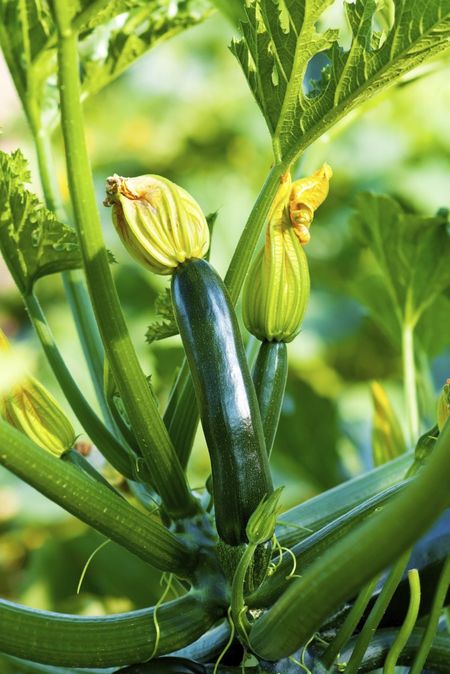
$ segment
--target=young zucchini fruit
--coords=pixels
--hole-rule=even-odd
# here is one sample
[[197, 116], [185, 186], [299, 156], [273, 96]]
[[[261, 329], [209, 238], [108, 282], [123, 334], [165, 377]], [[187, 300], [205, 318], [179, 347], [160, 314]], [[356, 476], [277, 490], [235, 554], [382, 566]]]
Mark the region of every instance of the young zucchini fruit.
[[246, 328], [262, 342], [253, 373], [253, 378], [263, 423], [267, 450], [270, 455], [279, 421], [285, 390], [288, 369], [286, 343], [292, 341], [298, 333], [306, 310], [310, 291], [310, 282], [308, 264], [303, 245], [310, 240], [309, 230], [315, 211], [327, 196], [331, 169], [325, 164], [312, 175], [292, 183], [288, 172], [281, 184], [268, 217], [265, 244], [257, 255], [248, 275], [243, 298], [243, 317]]
[[176, 318], [190, 368], [204, 432], [211, 460], [216, 525], [220, 537], [227, 545], [238, 546], [247, 542], [246, 527], [250, 517], [262, 499], [273, 491], [260, 413], [235, 314], [223, 282], [208, 262], [203, 259], [209, 244], [208, 226], [200, 207], [186, 192], [166, 179], [151, 175], [128, 179], [115, 176], [108, 180], [108, 204], [113, 206], [113, 222], [128, 251], [140, 262], [155, 273], [172, 275], [172, 297]]
[[247, 541], [245, 531], [248, 520], [262, 499], [273, 491], [258, 404], [247, 363], [236, 317], [223, 282], [208, 262], [200, 259], [192, 259], [176, 269], [172, 276], [172, 296], [176, 317], [193, 378], [203, 428], [211, 459], [216, 522], [219, 535], [228, 545], [238, 545]]

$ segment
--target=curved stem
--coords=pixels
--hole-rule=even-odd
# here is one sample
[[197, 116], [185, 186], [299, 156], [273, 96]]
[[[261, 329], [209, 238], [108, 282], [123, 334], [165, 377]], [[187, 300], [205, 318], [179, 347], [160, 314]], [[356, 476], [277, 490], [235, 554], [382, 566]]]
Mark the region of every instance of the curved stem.
[[[449, 504], [448, 477], [450, 470], [450, 425], [446, 424], [428, 463], [398, 496], [381, 511], [332, 546], [307, 569], [301, 578], [295, 581], [270, 610], [255, 623], [250, 636], [251, 645], [257, 654], [267, 659], [276, 659], [289, 655], [306, 643], [327, 617], [372, 578], [395, 560], [419, 538]], [[308, 611], [300, 610], [308, 605]]]
[[31, 321], [43, 348], [44, 352], [57, 380], [73, 411], [91, 440], [110, 463], [124, 476], [131, 479], [135, 479], [135, 456], [125, 447], [121, 445], [100, 420], [82, 394], [66, 365], [58, 349], [44, 315], [37, 299], [34, 295], [28, 295], [23, 298]]
[[248, 635], [247, 632], [251, 626], [244, 613], [245, 609], [244, 592], [245, 579], [258, 545], [250, 543], [246, 547], [238, 564], [233, 578], [231, 590], [231, 616], [238, 633], [245, 643]]
[[[34, 610], [0, 599], [0, 651], [45, 664], [74, 667], [102, 667], [119, 666], [144, 661], [150, 657], [155, 646], [156, 632], [153, 620], [154, 608], [101, 617], [84, 617]], [[194, 592], [182, 598], [163, 605], [158, 609], [158, 620], [160, 636], [156, 654], [162, 655], [187, 645], [199, 638], [215, 622], [214, 612], [205, 607]]]
[[394, 674], [398, 661], [399, 657], [409, 638], [416, 623], [419, 612], [421, 594], [420, 587], [420, 577], [417, 569], [411, 569], [408, 573], [408, 579], [410, 591], [410, 600], [407, 613], [405, 620], [400, 629], [394, 642], [389, 650], [383, 670], [383, 674]]
[[446, 560], [440, 575], [436, 589], [431, 610], [426, 627], [412, 666], [409, 674], [421, 674], [428, 657], [429, 652], [432, 647], [433, 641], [438, 628], [440, 615], [441, 615], [447, 593], [450, 583], [450, 555]]
[[58, 77], [62, 117], [61, 124], [65, 143], [67, 167], [71, 199], [77, 225], [89, 290], [109, 363], [123, 402], [143, 455], [152, 476], [152, 482], [159, 493], [168, 512], [175, 516], [191, 515], [198, 508], [189, 490], [184, 473], [158, 410], [155, 400], [140, 365], [131, 341], [113, 281], [102, 233], [86, 145], [80, 97], [79, 68], [77, 48], [77, 36], [71, 25], [71, 5], [63, 0], [55, 0], [54, 10], [58, 34]]
[[189, 576], [196, 563], [196, 551], [186, 542], [169, 531], [156, 520], [142, 513], [127, 502], [71, 464], [58, 459], [36, 445], [24, 435], [0, 419], [0, 464], [9, 470], [66, 510], [108, 537], [126, 548], [144, 560], [164, 571], [168, 570], [184, 577]]

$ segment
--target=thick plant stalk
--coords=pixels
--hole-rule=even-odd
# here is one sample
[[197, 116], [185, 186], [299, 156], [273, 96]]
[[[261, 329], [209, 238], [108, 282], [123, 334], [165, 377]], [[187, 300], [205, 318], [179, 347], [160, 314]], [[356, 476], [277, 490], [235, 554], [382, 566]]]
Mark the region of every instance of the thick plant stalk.
[[157, 609], [157, 620], [160, 635], [155, 649], [157, 634], [154, 621], [154, 608], [101, 617], [82, 617], [31, 609], [0, 599], [0, 651], [45, 664], [73, 667], [102, 667], [119, 666], [147, 660], [153, 655], [162, 655], [183, 647], [193, 642], [212, 626], [217, 616], [217, 610], [206, 608], [195, 593], [191, 593], [182, 598], [165, 604]]
[[[108, 408], [103, 393], [103, 363], [104, 355], [103, 348], [84, 280], [73, 272], [64, 272], [62, 276], [66, 295], [72, 312], [83, 351], [89, 370], [98, 402], [105, 419], [113, 429]], [[64, 221], [65, 216], [55, 179], [55, 169], [52, 155], [50, 137], [39, 119], [35, 119], [39, 114], [34, 115], [28, 111], [27, 115], [34, 140], [44, 198], [47, 208], [55, 213], [57, 217]], [[26, 109], [27, 100], [21, 101]]]
[[[375, 633], [360, 665], [359, 674], [376, 670], [383, 666], [388, 652], [395, 640], [399, 630], [393, 629], [383, 629]], [[427, 668], [440, 674], [450, 674], [450, 636], [438, 634], [433, 638], [425, 664]], [[423, 630], [415, 627], [405, 647], [400, 655], [398, 661], [398, 666], [410, 666], [413, 661], [423, 637]], [[354, 645], [353, 639], [341, 655], [342, 661], [347, 661]]]
[[37, 298], [33, 295], [26, 295], [24, 300], [30, 319], [49, 363], [65, 396], [77, 418], [92, 441], [113, 467], [126, 477], [132, 479], [136, 477], [134, 467], [136, 458], [134, 454], [120, 443], [116, 439], [100, 420], [82, 394], [66, 365], [58, 349]]
[[79, 235], [88, 285], [96, 316], [110, 366], [141, 451], [151, 474], [152, 483], [160, 495], [166, 510], [174, 516], [187, 516], [196, 510], [196, 504], [189, 490], [184, 473], [132, 345], [110, 269], [99, 218], [84, 134], [78, 71], [77, 36], [71, 25], [73, 5], [62, 0], [55, 0], [54, 10], [58, 33], [58, 77], [60, 93], [62, 118], [61, 122], [65, 144], [70, 193]]
[[341, 484], [291, 509], [280, 515], [276, 532], [277, 538], [283, 546], [291, 547], [314, 532], [320, 529], [358, 505], [387, 489], [403, 481], [406, 473], [414, 458], [412, 454], [408, 453], [390, 462], [371, 471]]
[[326, 525], [289, 549], [290, 553], [284, 553], [282, 560], [276, 571], [263, 582], [256, 592], [246, 598], [247, 604], [253, 608], [261, 608], [270, 606], [293, 583], [292, 573], [298, 569], [302, 572], [333, 544], [342, 539], [358, 525], [370, 517], [394, 498], [395, 494], [405, 488], [406, 482], [387, 489], [380, 493], [368, 499]]
[[58, 459], [36, 445], [32, 441], [0, 419], [0, 464], [9, 470], [59, 505], [112, 540], [122, 545], [145, 561], [164, 571], [171, 571], [185, 578], [196, 564], [196, 551], [184, 541], [170, 532], [157, 521], [143, 514], [97, 481], [91, 478], [74, 466]]
[[[368, 522], [361, 525], [345, 538], [329, 548], [327, 552], [307, 569], [301, 579], [295, 581], [270, 610], [255, 623], [250, 636], [251, 646], [260, 656], [269, 659], [277, 659], [291, 654], [306, 642], [328, 616], [375, 575], [387, 567], [415, 542], [432, 524], [439, 515], [449, 504], [448, 477], [450, 470], [450, 427], [448, 423], [439, 437], [429, 462], [407, 488], [379, 513]], [[307, 605], [308, 611], [302, 610]]]

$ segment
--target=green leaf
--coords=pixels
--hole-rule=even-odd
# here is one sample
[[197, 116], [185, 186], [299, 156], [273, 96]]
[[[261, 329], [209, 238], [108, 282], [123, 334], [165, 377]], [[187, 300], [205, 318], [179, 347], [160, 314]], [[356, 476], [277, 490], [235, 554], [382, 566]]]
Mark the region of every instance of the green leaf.
[[[246, 10], [247, 20], [242, 26], [243, 39], [233, 42], [231, 49], [239, 61], [257, 102], [263, 113], [273, 138], [275, 153], [278, 159], [291, 160], [353, 108], [393, 82], [426, 59], [447, 48], [450, 31], [450, 0], [416, 0], [393, 0], [395, 14], [392, 28], [379, 12], [377, 0], [360, 0], [345, 3], [345, 16], [351, 30], [351, 45], [345, 50], [338, 41], [343, 37], [338, 30], [319, 31], [318, 23], [333, 0], [251, 0]], [[311, 83], [308, 76], [310, 61], [322, 53], [327, 62], [318, 81]], [[377, 32], [373, 27], [376, 18], [380, 28]]]
[[18, 150], [10, 155], [0, 151], [0, 200], [2, 207], [0, 214], [0, 249], [7, 265], [20, 291], [25, 294], [30, 293], [34, 284], [40, 277], [58, 272], [81, 267], [82, 261], [76, 234], [74, 229], [58, 221], [52, 212], [45, 208], [34, 194], [27, 190], [24, 184], [31, 181], [27, 163], [21, 152]]
[[[450, 237], [447, 219], [447, 214], [443, 212], [434, 217], [426, 217], [411, 213], [406, 213], [395, 200], [387, 196], [368, 193], [361, 193], [356, 200], [356, 212], [353, 222], [353, 231], [363, 247], [368, 248], [375, 263], [374, 267], [375, 277], [371, 280], [379, 287], [378, 308], [386, 320], [389, 313], [394, 314], [399, 324], [408, 323], [415, 327], [421, 317], [450, 285]], [[369, 299], [373, 309], [376, 294], [372, 292]]]
[[155, 303], [155, 313], [164, 320], [158, 321], [154, 321], [149, 327], [146, 333], [146, 341], [151, 344], [155, 341], [161, 340], [178, 334], [178, 326], [177, 326], [173, 310], [170, 288], [166, 287], [158, 296]]
[[[89, 28], [101, 22], [102, 26], [95, 32], [95, 38], [89, 35], [82, 45], [82, 54], [81, 67], [83, 92], [86, 96], [97, 92], [120, 75], [133, 63], [151, 48], [190, 27], [198, 24], [210, 14], [211, 8], [202, 0], [186, 0], [177, 4], [175, 12], [172, 5], [166, 0], [156, 0], [144, 2], [117, 2], [103, 9], [101, 13], [91, 18], [88, 24]], [[123, 11], [126, 5], [136, 7], [129, 11], [123, 24], [118, 28], [116, 23], [111, 22], [104, 26], [103, 22], [108, 21], [118, 9]]]

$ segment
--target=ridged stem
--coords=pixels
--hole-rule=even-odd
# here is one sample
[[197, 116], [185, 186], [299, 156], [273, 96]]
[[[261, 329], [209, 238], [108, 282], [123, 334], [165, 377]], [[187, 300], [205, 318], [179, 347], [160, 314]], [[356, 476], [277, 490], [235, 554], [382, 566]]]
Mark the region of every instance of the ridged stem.
[[[383, 666], [387, 653], [391, 647], [398, 633], [398, 629], [384, 629], [376, 632], [373, 636], [359, 668], [358, 673], [372, 672]], [[450, 674], [450, 636], [442, 634], [434, 637], [425, 663], [427, 668], [440, 674]], [[423, 637], [423, 629], [415, 628], [410, 637], [398, 660], [398, 666], [410, 666], [413, 661]], [[353, 639], [342, 654], [342, 660], [347, 661], [354, 644]], [[338, 674], [337, 669], [332, 672]]]
[[[103, 361], [104, 355], [103, 348], [90, 301], [84, 281], [77, 273], [68, 271], [62, 274], [65, 292], [68, 300], [91, 377], [98, 402], [105, 420], [111, 422], [108, 408], [103, 395]], [[34, 141], [42, 189], [46, 205], [63, 223], [66, 219], [57, 184], [49, 131], [44, 127], [40, 118], [40, 110], [26, 110], [27, 117]], [[22, 102], [25, 108], [32, 108], [32, 103], [26, 99]]]
[[362, 475], [347, 481], [281, 514], [279, 518], [276, 533], [278, 540], [283, 546], [291, 547], [332, 521], [345, 514], [355, 507], [379, 493], [403, 481], [407, 470], [412, 463], [414, 456], [409, 453]]
[[[147, 660], [153, 653], [157, 636], [154, 621], [154, 608], [101, 617], [82, 617], [31, 609], [0, 599], [0, 651], [45, 664], [72, 667], [100, 667], [121, 666]], [[160, 635], [155, 655], [162, 655], [187, 645], [199, 638], [214, 622], [214, 614], [200, 602], [194, 592], [180, 599], [163, 605], [157, 609], [157, 619]]]
[[195, 549], [169, 531], [156, 520], [142, 513], [110, 490], [71, 464], [60, 460], [36, 445], [24, 435], [17, 431], [4, 421], [0, 420], [0, 464], [69, 512], [146, 561], [164, 571], [169, 570], [186, 578], [197, 562]]
[[61, 124], [64, 138], [70, 194], [78, 230], [88, 287], [108, 360], [131, 424], [151, 475], [152, 482], [159, 494], [168, 512], [176, 518], [194, 513], [197, 507], [189, 489], [184, 473], [159, 412], [155, 401], [132, 344], [112, 276], [102, 233], [86, 145], [80, 97], [79, 69], [76, 32], [71, 27], [73, 5], [62, 0], [54, 0], [54, 10], [58, 36], [58, 78], [61, 108]]
[[[255, 623], [250, 636], [251, 646], [260, 656], [269, 659], [276, 659], [289, 655], [306, 643], [327, 617], [372, 578], [401, 556], [433, 523], [438, 516], [449, 505], [448, 476], [450, 469], [450, 425], [446, 425], [438, 440], [428, 463], [412, 482], [380, 512], [375, 514], [369, 521], [358, 526], [342, 540], [333, 545], [307, 569], [300, 579], [295, 581], [270, 610]], [[300, 610], [305, 606], [309, 607], [307, 611]]]
[[248, 605], [253, 608], [260, 608], [269, 606], [282, 595], [285, 590], [292, 584], [293, 580], [290, 576], [295, 558], [296, 568], [303, 571], [328, 549], [332, 544], [342, 539], [359, 524], [369, 518], [388, 503], [400, 491], [406, 487], [405, 483], [389, 488], [370, 498], [308, 536], [303, 540], [290, 548], [290, 553], [284, 553], [280, 564], [274, 573], [263, 582], [256, 592], [249, 596], [246, 600]]

